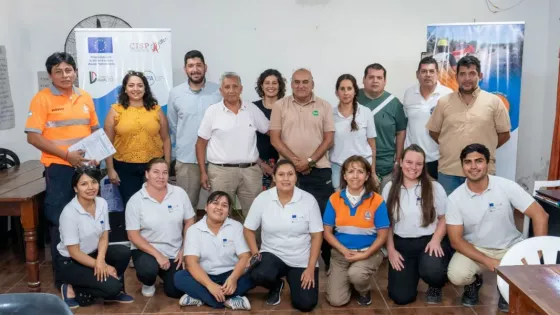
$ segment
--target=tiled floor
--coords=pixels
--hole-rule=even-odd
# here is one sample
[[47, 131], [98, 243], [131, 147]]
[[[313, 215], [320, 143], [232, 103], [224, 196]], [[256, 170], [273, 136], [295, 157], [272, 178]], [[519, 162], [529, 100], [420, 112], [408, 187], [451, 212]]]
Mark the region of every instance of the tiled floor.
[[[447, 284], [444, 290], [443, 304], [436, 306], [429, 306], [423, 302], [427, 285], [420, 283], [419, 288], [420, 293], [416, 302], [406, 306], [397, 306], [387, 297], [387, 261], [384, 261], [382, 267], [373, 280], [373, 303], [368, 307], [359, 307], [355, 298], [347, 306], [340, 308], [331, 307], [325, 300], [325, 290], [326, 278], [325, 273], [321, 270], [320, 279], [320, 299], [319, 304], [312, 314], [363, 314], [374, 315], [378, 314], [411, 315], [492, 314], [504, 314], [497, 310], [497, 301], [496, 276], [490, 273], [484, 275], [484, 285], [481, 291], [481, 305], [474, 308], [467, 308], [460, 305], [460, 295], [463, 289]], [[248, 295], [252, 305], [252, 312], [233, 312], [229, 310], [215, 310], [205, 306], [199, 307], [179, 307], [177, 301], [164, 296], [162, 287], [158, 287], [155, 297], [149, 298], [143, 297], [140, 292], [141, 286], [136, 277], [133, 269], [129, 269], [126, 274], [126, 284], [128, 293], [134, 296], [135, 302], [131, 304], [103, 304], [99, 302], [93, 306], [79, 308], [75, 313], [80, 314], [186, 314], [261, 314], [282, 315], [299, 313], [291, 308], [289, 296], [285, 290], [280, 305], [271, 307], [264, 304], [265, 291], [260, 288], [255, 289]], [[19, 293], [27, 291], [27, 286], [25, 266], [19, 257], [10, 248], [0, 252], [0, 293]], [[60, 294], [53, 288], [50, 256], [41, 251], [41, 273], [42, 291], [47, 293]]]

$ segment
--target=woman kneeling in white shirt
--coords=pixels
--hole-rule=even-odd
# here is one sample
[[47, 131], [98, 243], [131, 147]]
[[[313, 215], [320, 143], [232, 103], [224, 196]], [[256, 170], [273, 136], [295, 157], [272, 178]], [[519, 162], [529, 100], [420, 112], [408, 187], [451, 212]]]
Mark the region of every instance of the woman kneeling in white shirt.
[[123, 278], [130, 259], [130, 250], [125, 245], [114, 245], [108, 246], [108, 233], [110, 229], [107, 202], [102, 198], [97, 196], [99, 189], [99, 171], [93, 168], [78, 168], [73, 175], [72, 182], [76, 195], [69, 204], [65, 206], [61, 214], [59, 227], [61, 240], [57, 247], [60, 254], [55, 262], [57, 280], [64, 283], [61, 287], [62, 298], [70, 308], [74, 308], [91, 304], [98, 297], [104, 298], [105, 302], [131, 303], [135, 300], [130, 296], [124, 293]]
[[245, 294], [254, 287], [249, 276], [244, 271], [250, 257], [250, 252], [243, 235], [243, 225], [237, 221], [228, 218], [233, 202], [227, 193], [222, 191], [215, 191], [207, 198], [206, 213], [205, 217], [188, 229], [184, 250], [186, 269], [175, 274], [175, 286], [185, 293], [178, 302], [182, 306], [194, 305], [198, 306], [205, 304], [217, 309], [226, 307], [236, 310], [250, 310], [251, 306]]
[[384, 188], [382, 194], [387, 203], [392, 225], [387, 243], [387, 247], [390, 264], [388, 274], [388, 295], [396, 304], [403, 305], [413, 302], [416, 298], [418, 293], [417, 288], [420, 277], [429, 287], [425, 297], [427, 304], [436, 304], [442, 301], [442, 288], [447, 280], [447, 268], [451, 255], [451, 248], [446, 237], [445, 215], [447, 202], [447, 196], [442, 186], [428, 175], [425, 160], [425, 153], [418, 145], [412, 144], [402, 153], [400, 165], [393, 178]]
[[158, 276], [163, 280], [164, 291], [167, 296], [179, 299], [183, 293], [174, 286], [174, 273], [183, 266], [183, 240], [187, 230], [194, 222], [194, 212], [187, 193], [180, 187], [168, 184], [168, 163], [162, 158], [156, 158], [147, 163], [146, 182], [140, 191], [133, 195], [127, 203], [125, 216], [128, 237], [132, 244], [132, 258], [139, 281], [143, 283], [142, 294], [147, 297], [153, 296], [155, 292], [155, 282]]
[[[256, 285], [262, 286], [270, 290], [266, 303], [270, 305], [276, 305], [280, 303], [281, 292], [284, 285], [282, 277], [286, 276], [290, 289], [291, 301], [294, 308], [304, 312], [309, 312], [317, 305], [318, 297], [318, 258], [321, 250], [323, 226], [320, 210], [316, 199], [310, 194], [296, 187], [297, 178], [296, 169], [293, 163], [287, 160], [281, 160], [276, 165], [273, 171], [273, 180], [277, 186], [259, 194], [252, 204], [244, 224], [244, 234], [252, 254], [257, 261], [250, 272], [251, 278]], [[260, 253], [257, 246], [255, 231], [261, 226], [261, 233], [262, 243]]]

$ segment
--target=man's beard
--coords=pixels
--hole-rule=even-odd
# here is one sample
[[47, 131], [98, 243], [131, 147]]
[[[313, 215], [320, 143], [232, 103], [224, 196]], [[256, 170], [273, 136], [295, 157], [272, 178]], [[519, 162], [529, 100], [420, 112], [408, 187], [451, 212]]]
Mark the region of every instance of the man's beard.
[[195, 84], [199, 84], [203, 82], [204, 82], [205, 78], [204, 74], [199, 80], [195, 80], [189, 75], [187, 75], [188, 78], [190, 82], [191, 82]]

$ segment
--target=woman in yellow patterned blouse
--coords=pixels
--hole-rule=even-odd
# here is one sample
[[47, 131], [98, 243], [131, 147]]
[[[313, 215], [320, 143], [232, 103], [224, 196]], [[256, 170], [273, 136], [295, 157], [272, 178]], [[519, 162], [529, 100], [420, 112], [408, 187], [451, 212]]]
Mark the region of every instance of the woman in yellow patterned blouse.
[[171, 154], [171, 142], [169, 137], [167, 117], [153, 96], [147, 79], [142, 72], [130, 71], [124, 77], [117, 104], [113, 104], [105, 120], [104, 128], [106, 133], [115, 146], [116, 152], [113, 157], [106, 160], [109, 180], [119, 186], [119, 190], [125, 206], [132, 195], [141, 189], [144, 181], [144, 174], [147, 163], [153, 158], [162, 157], [170, 164]]

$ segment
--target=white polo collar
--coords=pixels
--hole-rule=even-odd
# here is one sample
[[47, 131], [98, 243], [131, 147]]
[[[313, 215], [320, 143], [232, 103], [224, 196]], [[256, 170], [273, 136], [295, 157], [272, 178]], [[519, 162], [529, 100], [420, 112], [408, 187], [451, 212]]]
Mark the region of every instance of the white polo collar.
[[[146, 183], [144, 183], [140, 191], [140, 193], [143, 199], [147, 199], [156, 200], [150, 196], [146, 189]], [[167, 192], [164, 198], [164, 200], [168, 199], [168, 197], [172, 194], [174, 190], [172, 185], [167, 184]]]
[[[196, 226], [197, 229], [203, 232], [207, 232], [213, 234], [213, 232], [211, 232], [207, 224], [207, 215], [204, 215], [204, 216], [199, 222]], [[224, 222], [220, 228], [220, 231], [224, 229], [225, 229], [226, 226], [232, 225], [232, 219], [228, 218], [226, 218]]]
[[[77, 196], [75, 196], [71, 201], [70, 203], [73, 208], [81, 215], [90, 215], [91, 217], [91, 214], [87, 212], [79, 202], [77, 198]], [[98, 211], [97, 199], [96, 201], [95, 199], [95, 215], [94, 219], [97, 220], [99, 219], [102, 213], [101, 212], [103, 211]]]
[[[290, 203], [294, 203], [301, 200], [303, 196], [302, 190], [297, 187], [294, 187], [294, 192], [292, 198], [288, 204]], [[268, 191], [271, 197], [271, 199], [279, 202], [279, 198], [277, 190], [277, 187], [275, 187], [268, 190]]]
[[[439, 95], [441, 94], [442, 86], [438, 80], [436, 83], [436, 87], [430, 96], [433, 95]], [[416, 94], [420, 94], [420, 85], [418, 82], [414, 91]]]
[[468, 195], [472, 198], [478, 195], [482, 195], [491, 190], [494, 188], [494, 183], [493, 176], [491, 175], [487, 175], [488, 177], [488, 186], [486, 189], [486, 190], [479, 194], [474, 192], [471, 190], [469, 188], [467, 184], [468, 179], [465, 180], [465, 185], [464, 183], [465, 191], [466, 189]]
[[[221, 107], [224, 112], [233, 112], [228, 108], [226, 107], [224, 102], [223, 99], [220, 102]], [[246, 110], [247, 107], [245, 103], [241, 98], [240, 100], [241, 104], [240, 108], [240, 112], [242, 110]]]

